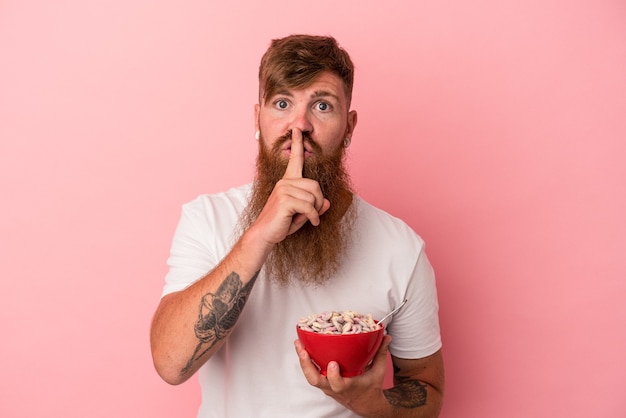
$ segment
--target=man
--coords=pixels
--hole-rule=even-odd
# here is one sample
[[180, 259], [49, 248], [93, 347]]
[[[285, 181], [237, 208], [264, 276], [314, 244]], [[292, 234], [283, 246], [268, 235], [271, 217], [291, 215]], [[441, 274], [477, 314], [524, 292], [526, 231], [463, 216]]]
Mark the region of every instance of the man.
[[[185, 205], [172, 245], [165, 288], [151, 327], [151, 342], [154, 364], [161, 377], [170, 384], [180, 384], [198, 371], [203, 398], [198, 417], [435, 417], [441, 408], [444, 381], [434, 276], [424, 250], [424, 243], [405, 223], [370, 205], [354, 194], [343, 162], [357, 122], [357, 113], [350, 109], [354, 67], [347, 53], [330, 37], [295, 35], [273, 41], [262, 59], [259, 71], [259, 102], [255, 107], [256, 139], [260, 142], [255, 183], [213, 195], [204, 195]], [[342, 377], [337, 363], [331, 362], [326, 376], [322, 375], [296, 339], [295, 325], [300, 317], [325, 311], [353, 310], [380, 318], [407, 298], [407, 303], [387, 324], [387, 334], [370, 368], [359, 377]], [[388, 351], [394, 364], [394, 387], [382, 390]]]

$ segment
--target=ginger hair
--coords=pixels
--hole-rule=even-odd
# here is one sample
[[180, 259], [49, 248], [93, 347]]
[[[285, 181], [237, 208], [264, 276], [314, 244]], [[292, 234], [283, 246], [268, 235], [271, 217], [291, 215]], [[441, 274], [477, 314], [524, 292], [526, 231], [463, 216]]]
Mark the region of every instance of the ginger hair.
[[336, 75], [342, 80], [344, 89], [349, 105], [351, 100], [354, 77], [354, 66], [349, 55], [337, 42], [333, 37], [327, 36], [301, 35], [292, 35], [279, 39], [274, 39], [262, 58], [259, 69], [259, 103], [267, 100], [283, 89], [304, 88], [311, 84], [317, 76], [324, 72], [330, 72]]

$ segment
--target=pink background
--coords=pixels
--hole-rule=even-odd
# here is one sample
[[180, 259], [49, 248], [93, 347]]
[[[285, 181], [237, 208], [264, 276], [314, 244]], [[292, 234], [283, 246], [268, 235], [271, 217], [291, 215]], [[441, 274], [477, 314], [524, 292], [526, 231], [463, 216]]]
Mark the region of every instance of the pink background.
[[405, 220], [427, 241], [430, 258], [437, 269], [447, 376], [447, 397], [442, 417], [611, 417], [626, 416], [626, 308], [626, 11], [623, 0], [429, 1], [210, 2], [206, 1], [96, 0], [32, 1], [0, 0], [0, 299], [0, 417], [193, 417], [200, 399], [196, 379], [176, 388], [161, 382], [152, 368], [148, 340], [149, 323], [161, 291], [169, 246], [182, 203], [201, 193], [218, 191], [250, 180], [256, 150], [253, 122], [257, 64], [270, 39], [296, 32], [334, 35], [351, 52], [357, 67], [354, 107], [360, 116], [349, 157], [354, 181], [363, 197]]

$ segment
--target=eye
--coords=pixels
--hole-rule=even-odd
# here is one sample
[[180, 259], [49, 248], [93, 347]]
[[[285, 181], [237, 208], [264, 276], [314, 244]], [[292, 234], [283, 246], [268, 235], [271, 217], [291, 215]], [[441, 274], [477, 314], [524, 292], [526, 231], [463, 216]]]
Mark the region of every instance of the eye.
[[287, 101], [283, 99], [280, 99], [275, 102], [275, 106], [280, 109], [283, 110], [287, 108], [289, 104], [288, 103]]
[[317, 103], [316, 102], [316, 106], [317, 110], [324, 112], [330, 111], [331, 109], [331, 105], [327, 102], [321, 101]]

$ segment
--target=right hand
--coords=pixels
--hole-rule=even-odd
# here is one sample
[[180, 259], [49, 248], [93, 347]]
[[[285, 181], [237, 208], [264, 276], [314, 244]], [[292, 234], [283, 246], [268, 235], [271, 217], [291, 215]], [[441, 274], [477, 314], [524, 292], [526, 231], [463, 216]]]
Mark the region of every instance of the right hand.
[[284, 176], [276, 184], [266, 204], [255, 222], [255, 226], [260, 227], [267, 243], [271, 245], [278, 243], [301, 228], [307, 221], [316, 227], [320, 222], [320, 216], [330, 208], [330, 202], [323, 196], [318, 182], [311, 179], [303, 178], [302, 173], [304, 161], [304, 149], [302, 133], [298, 128], [292, 128], [291, 150], [287, 167]]

